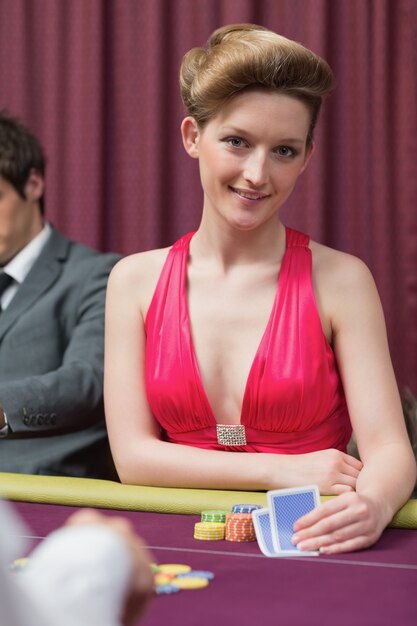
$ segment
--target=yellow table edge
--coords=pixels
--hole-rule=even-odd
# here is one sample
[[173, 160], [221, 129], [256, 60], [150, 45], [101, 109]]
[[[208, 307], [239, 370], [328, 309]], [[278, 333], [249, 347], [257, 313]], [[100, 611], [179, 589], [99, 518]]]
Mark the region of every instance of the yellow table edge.
[[[124, 485], [116, 482], [96, 479], [0, 473], [0, 496], [7, 500], [84, 507], [89, 507], [137, 511], [184, 514], [200, 514], [203, 509], [230, 509], [234, 503], [251, 503], [266, 506], [266, 492], [163, 488], [143, 486]], [[395, 528], [417, 528], [417, 499], [410, 499], [396, 514], [389, 526]], [[322, 502], [330, 496], [322, 496]]]

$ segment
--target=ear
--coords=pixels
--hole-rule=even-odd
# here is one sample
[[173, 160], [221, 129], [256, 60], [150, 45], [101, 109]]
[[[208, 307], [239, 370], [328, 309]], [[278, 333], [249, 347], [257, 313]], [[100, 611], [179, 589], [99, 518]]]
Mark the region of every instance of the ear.
[[187, 153], [193, 158], [198, 158], [199, 154], [198, 145], [200, 137], [200, 131], [198, 125], [196, 121], [193, 117], [189, 116], [182, 121], [181, 127], [181, 134], [184, 147]]
[[305, 159], [304, 163], [300, 172], [300, 174], [306, 169], [313, 154], [315, 150], [315, 146], [314, 142], [312, 142], [306, 151]]
[[29, 201], [37, 203], [44, 193], [45, 185], [44, 177], [37, 170], [33, 169], [29, 172], [29, 176], [25, 185], [25, 198]]

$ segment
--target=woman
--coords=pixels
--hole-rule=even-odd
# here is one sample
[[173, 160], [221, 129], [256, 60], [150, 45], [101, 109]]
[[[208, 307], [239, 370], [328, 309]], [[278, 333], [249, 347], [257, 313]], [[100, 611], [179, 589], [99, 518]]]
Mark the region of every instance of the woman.
[[[411, 492], [416, 470], [405, 428], [388, 349], [381, 306], [372, 277], [360, 260], [311, 241], [307, 236], [283, 226], [279, 212], [314, 152], [313, 132], [322, 100], [333, 86], [329, 65], [306, 48], [257, 25], [232, 25], [216, 30], [205, 48], [193, 49], [184, 56], [180, 76], [182, 96], [188, 113], [180, 128], [186, 153], [198, 160], [204, 200], [201, 227], [169, 248], [133, 255], [121, 261], [111, 274], [108, 289], [106, 331], [105, 396], [109, 436], [118, 474], [125, 483], [174, 487], [263, 490], [316, 483], [323, 494], [338, 495], [297, 522], [294, 541], [300, 549], [337, 553], [372, 545]], [[345, 453], [353, 425], [363, 463]]]

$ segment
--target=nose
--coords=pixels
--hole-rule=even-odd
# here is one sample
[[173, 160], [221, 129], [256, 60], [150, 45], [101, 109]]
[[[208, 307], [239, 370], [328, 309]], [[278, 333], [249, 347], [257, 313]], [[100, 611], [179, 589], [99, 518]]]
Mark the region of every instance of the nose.
[[266, 183], [268, 178], [268, 171], [267, 156], [263, 152], [255, 151], [246, 157], [243, 175], [246, 181], [247, 181], [254, 186], [259, 187]]

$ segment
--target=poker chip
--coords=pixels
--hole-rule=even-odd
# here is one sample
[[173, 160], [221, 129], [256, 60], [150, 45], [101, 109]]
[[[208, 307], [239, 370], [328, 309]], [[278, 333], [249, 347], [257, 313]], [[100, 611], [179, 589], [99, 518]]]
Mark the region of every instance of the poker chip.
[[198, 577], [197, 576], [193, 577], [187, 576], [189, 577], [178, 577], [174, 578], [171, 582], [172, 585], [177, 587], [180, 589], [187, 590], [198, 589], [206, 587], [210, 584], [208, 578]]
[[166, 595], [179, 592], [180, 590], [181, 589], [177, 586], [172, 585], [174, 584], [167, 584], [163, 585], [160, 585], [155, 588], [155, 593], [158, 595]]
[[210, 571], [198, 570], [190, 570], [192, 571], [186, 573], [180, 574], [178, 574], [177, 578], [195, 578], [193, 577], [201, 578], [205, 578], [210, 581], [214, 579], [214, 573]]
[[162, 586], [168, 584], [170, 584], [172, 580], [176, 575], [174, 574], [168, 574], [161, 572], [157, 572], [154, 576], [154, 582], [155, 586]]
[[252, 511], [262, 508], [260, 505], [256, 504], [234, 504], [232, 508], [232, 513], [252, 513]]
[[197, 522], [194, 526], [194, 538], [201, 540], [223, 540], [225, 537], [225, 523], [215, 522]]
[[256, 541], [256, 536], [252, 516], [252, 511], [259, 509], [261, 505], [243, 503], [233, 504], [232, 512], [218, 509], [206, 510], [201, 513], [201, 521], [194, 524], [194, 538], [200, 540], [224, 540], [235, 542], [243, 542]]
[[202, 511], [201, 516], [201, 522], [216, 522], [225, 523], [227, 514], [229, 513], [229, 511], [223, 510], [218, 510], [214, 509], [212, 510], [208, 510]]
[[155, 594], [160, 595], [166, 595], [179, 592], [181, 590], [186, 590], [201, 589], [207, 587], [214, 578], [214, 573], [210, 571], [200, 570], [192, 570], [190, 566], [185, 564], [164, 564], [160, 565], [152, 564], [152, 568], [154, 571], [154, 586]]
[[225, 533], [225, 541], [237, 542], [256, 541], [256, 536], [251, 513], [229, 513], [226, 518]]
[[163, 572], [161, 573], [175, 575], [183, 573], [190, 572], [192, 568], [188, 565], [182, 564], [163, 564], [159, 565], [159, 572]]
[[229, 513], [226, 518], [226, 524], [229, 520], [229, 522], [252, 522], [252, 515], [249, 513]]

